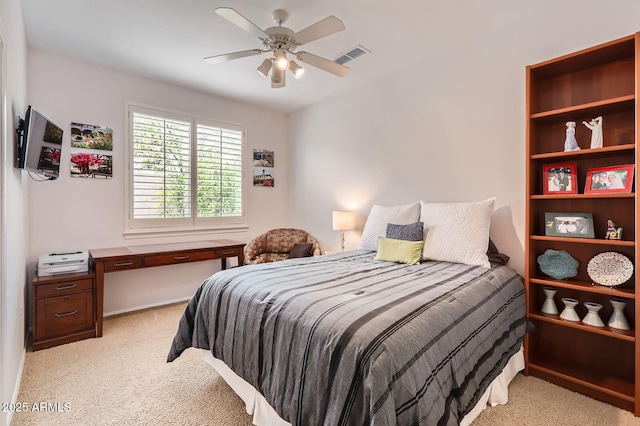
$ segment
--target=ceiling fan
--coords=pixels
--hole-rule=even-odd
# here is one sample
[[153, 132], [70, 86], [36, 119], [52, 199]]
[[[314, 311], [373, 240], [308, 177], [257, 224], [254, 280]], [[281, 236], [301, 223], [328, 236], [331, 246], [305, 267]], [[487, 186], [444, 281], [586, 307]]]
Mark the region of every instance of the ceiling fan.
[[232, 8], [220, 7], [214, 10], [219, 15], [246, 31], [258, 37], [264, 45], [264, 49], [254, 49], [213, 56], [204, 58], [205, 62], [213, 64], [240, 58], [272, 52], [273, 56], [264, 60], [257, 69], [260, 74], [266, 78], [271, 70], [271, 88], [285, 87], [285, 73], [288, 68], [297, 79], [304, 73], [304, 68], [288, 58], [287, 54], [292, 55], [298, 60], [343, 78], [349, 72], [349, 68], [345, 66], [305, 51], [296, 52], [297, 48], [302, 45], [321, 38], [345, 30], [344, 22], [334, 16], [327, 17], [297, 32], [282, 26], [289, 16], [284, 10], [275, 10], [272, 15], [277, 25], [263, 30], [258, 27]]

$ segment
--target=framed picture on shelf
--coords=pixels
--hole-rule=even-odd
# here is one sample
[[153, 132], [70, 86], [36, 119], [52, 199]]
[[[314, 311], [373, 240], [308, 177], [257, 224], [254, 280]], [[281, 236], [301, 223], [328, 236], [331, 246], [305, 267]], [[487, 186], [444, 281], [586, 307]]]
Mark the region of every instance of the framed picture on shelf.
[[634, 164], [624, 165], [588, 169], [585, 187], [585, 194], [594, 193], [617, 193], [621, 192], [628, 193], [632, 191], [634, 176]]
[[543, 194], [577, 194], [577, 167], [575, 163], [567, 163], [565, 164], [548, 164], [543, 166]]
[[595, 234], [593, 222], [593, 217], [591, 213], [571, 213], [545, 212], [545, 236], [552, 236], [573, 237], [582, 238], [595, 238]]

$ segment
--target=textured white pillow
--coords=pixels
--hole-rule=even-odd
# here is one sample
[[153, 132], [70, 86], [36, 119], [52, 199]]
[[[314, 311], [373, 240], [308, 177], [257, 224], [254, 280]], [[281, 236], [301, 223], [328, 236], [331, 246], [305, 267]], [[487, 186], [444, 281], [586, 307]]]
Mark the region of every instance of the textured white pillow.
[[421, 215], [420, 219], [424, 224], [424, 236], [423, 259], [453, 262], [480, 266], [491, 267], [486, 253], [488, 248], [490, 217], [494, 209], [495, 197], [486, 200], [477, 202], [449, 203], [431, 203], [421, 202]]
[[378, 247], [378, 237], [385, 237], [388, 223], [402, 225], [406, 225], [418, 221], [420, 213], [420, 203], [416, 202], [411, 204], [403, 205], [389, 206], [373, 205], [364, 227], [361, 239], [360, 249], [376, 251]]

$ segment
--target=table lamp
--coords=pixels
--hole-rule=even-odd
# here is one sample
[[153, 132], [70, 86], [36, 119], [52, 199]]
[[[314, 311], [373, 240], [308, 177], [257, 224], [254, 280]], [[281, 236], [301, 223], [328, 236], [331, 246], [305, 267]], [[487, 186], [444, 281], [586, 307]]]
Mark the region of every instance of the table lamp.
[[333, 211], [332, 215], [333, 219], [333, 230], [341, 231], [341, 251], [345, 252], [344, 251], [344, 246], [345, 240], [344, 231], [352, 230], [355, 229], [355, 213], [348, 211]]

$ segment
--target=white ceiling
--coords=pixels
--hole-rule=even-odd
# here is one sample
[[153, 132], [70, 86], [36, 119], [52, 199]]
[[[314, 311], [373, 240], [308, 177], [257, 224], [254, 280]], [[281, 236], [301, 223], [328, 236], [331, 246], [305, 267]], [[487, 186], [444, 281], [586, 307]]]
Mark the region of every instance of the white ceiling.
[[[331, 95], [387, 75], [398, 75], [397, 71], [416, 63], [445, 49], [465, 42], [499, 23], [509, 0], [469, 1], [397, 0], [393, 2], [364, 0], [246, 0], [242, 1], [184, 0], [22, 0], [25, 27], [29, 47], [60, 54], [153, 79], [289, 113]], [[346, 77], [340, 78], [306, 64], [304, 77], [296, 81], [288, 72], [286, 88], [272, 89], [269, 80], [260, 76], [256, 70], [264, 58], [255, 56], [213, 65], [204, 62], [203, 57], [263, 47], [261, 41], [214, 13], [214, 9], [221, 6], [232, 7], [262, 29], [276, 25], [271, 16], [274, 9], [284, 9], [291, 15], [284, 25], [296, 32], [332, 14], [345, 22], [346, 30], [305, 45], [304, 50], [333, 60], [359, 44], [373, 52], [347, 64], [352, 69]], [[503, 10], [500, 17], [490, 10]]]

